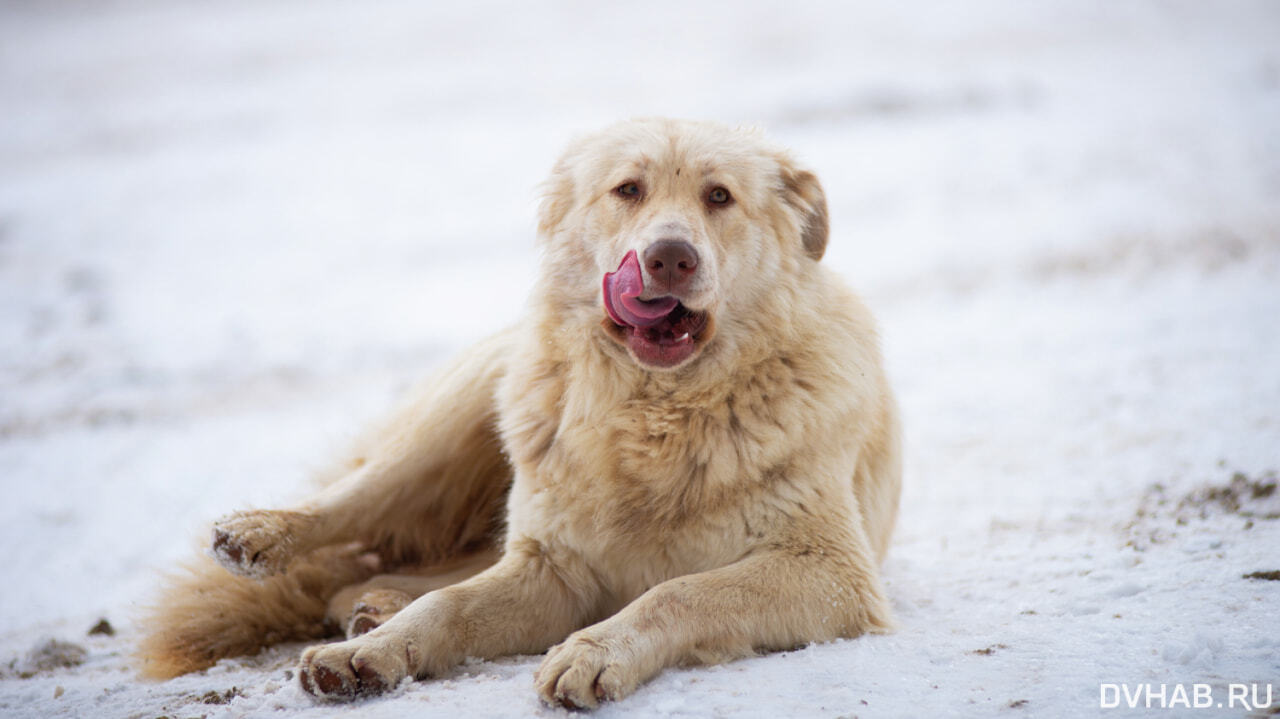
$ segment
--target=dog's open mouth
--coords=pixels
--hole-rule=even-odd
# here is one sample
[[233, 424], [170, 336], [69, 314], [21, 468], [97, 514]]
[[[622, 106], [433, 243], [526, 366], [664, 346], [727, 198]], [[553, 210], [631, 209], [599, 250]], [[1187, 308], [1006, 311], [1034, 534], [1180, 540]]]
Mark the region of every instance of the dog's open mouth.
[[603, 284], [603, 301], [608, 318], [604, 323], [606, 330], [612, 338], [630, 349], [634, 357], [643, 364], [664, 368], [677, 366], [693, 355], [709, 336], [710, 316], [705, 312], [693, 311], [685, 307], [676, 297], [667, 296], [646, 300], [640, 299], [643, 289], [643, 278], [636, 254], [633, 249], [625, 257], [615, 272], [605, 274]]

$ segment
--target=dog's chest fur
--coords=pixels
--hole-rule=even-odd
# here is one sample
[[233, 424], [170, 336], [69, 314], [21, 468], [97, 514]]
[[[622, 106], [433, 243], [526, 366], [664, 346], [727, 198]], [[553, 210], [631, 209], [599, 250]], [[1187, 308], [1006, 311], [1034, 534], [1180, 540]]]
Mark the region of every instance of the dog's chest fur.
[[[779, 527], [779, 514], [790, 514], [813, 493], [789, 470], [794, 455], [814, 442], [812, 399], [803, 364], [779, 355], [742, 369], [702, 390], [675, 390], [658, 382], [603, 382], [589, 373], [611, 371], [610, 360], [597, 357], [576, 362], [536, 361], [514, 371], [506, 398], [502, 414], [504, 441], [517, 470], [510, 521], [512, 529], [587, 550], [604, 574], [618, 580], [617, 593], [631, 596], [665, 579], [730, 563], [757, 545], [775, 540], [764, 529]], [[613, 394], [601, 394], [601, 386], [614, 387]]]

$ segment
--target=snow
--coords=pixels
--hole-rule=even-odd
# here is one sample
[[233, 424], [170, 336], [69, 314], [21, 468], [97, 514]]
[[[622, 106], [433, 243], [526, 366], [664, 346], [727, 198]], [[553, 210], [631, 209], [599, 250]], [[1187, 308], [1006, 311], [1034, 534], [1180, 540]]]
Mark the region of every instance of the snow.
[[[0, 507], [0, 712], [6, 716], [564, 716], [537, 703], [531, 682], [536, 656], [469, 663], [444, 680], [407, 684], [358, 708], [313, 704], [291, 676], [298, 644], [161, 684], [139, 680], [130, 662], [137, 609], [154, 594], [157, 573], [201, 549], [211, 520], [239, 507], [280, 505], [306, 492], [308, 476], [420, 374], [473, 340], [517, 318], [531, 282], [536, 185], [570, 136], [625, 116], [659, 114], [761, 124], [820, 174], [831, 205], [833, 235], [828, 257], [877, 310], [907, 429], [906, 501], [884, 573], [899, 625], [895, 634], [825, 644], [715, 667], [670, 670], [600, 716], [1176, 716], [1177, 708], [1100, 708], [1100, 687], [1211, 684], [1216, 705], [1195, 714], [1244, 714], [1226, 705], [1230, 683], [1265, 689], [1280, 673], [1280, 583], [1243, 575], [1280, 569], [1276, 482], [1280, 456], [1280, 10], [1271, 2], [819, 3], [660, 3], [614, 11], [601, 4], [181, 2], [8, 3], [0, 11], [0, 466], [6, 500]], [[113, 636], [85, 634], [103, 616], [119, 631]]]

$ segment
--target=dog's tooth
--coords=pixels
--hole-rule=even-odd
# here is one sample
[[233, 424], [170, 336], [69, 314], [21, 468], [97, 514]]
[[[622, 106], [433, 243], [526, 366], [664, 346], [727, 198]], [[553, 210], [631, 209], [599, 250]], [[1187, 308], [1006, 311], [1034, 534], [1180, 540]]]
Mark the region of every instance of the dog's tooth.
[[677, 343], [685, 341], [690, 338], [690, 333], [686, 332], [676, 339]]

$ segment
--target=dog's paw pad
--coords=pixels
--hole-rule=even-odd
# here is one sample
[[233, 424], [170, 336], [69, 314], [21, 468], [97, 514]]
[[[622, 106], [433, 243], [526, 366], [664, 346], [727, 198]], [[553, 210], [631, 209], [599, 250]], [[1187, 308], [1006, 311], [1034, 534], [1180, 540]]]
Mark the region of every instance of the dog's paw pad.
[[394, 641], [390, 645], [385, 642], [370, 642], [365, 638], [307, 649], [302, 656], [298, 672], [301, 688], [310, 695], [326, 700], [347, 701], [361, 697], [383, 693], [397, 686], [410, 673], [407, 659], [413, 654], [405, 647], [398, 647]]
[[353, 605], [351, 615], [347, 624], [347, 636], [350, 638], [368, 633], [389, 619], [413, 601], [413, 597], [407, 593], [396, 589], [384, 588], [365, 592]]
[[358, 613], [353, 615], [348, 623], [346, 634], [347, 638], [353, 638], [367, 633], [380, 626], [381, 622], [378, 617], [368, 614]]
[[215, 523], [212, 534], [211, 553], [221, 566], [238, 575], [256, 578], [260, 578], [283, 572], [294, 555], [297, 534], [306, 527], [311, 518], [295, 512], [263, 511], [245, 511], [226, 516]]

